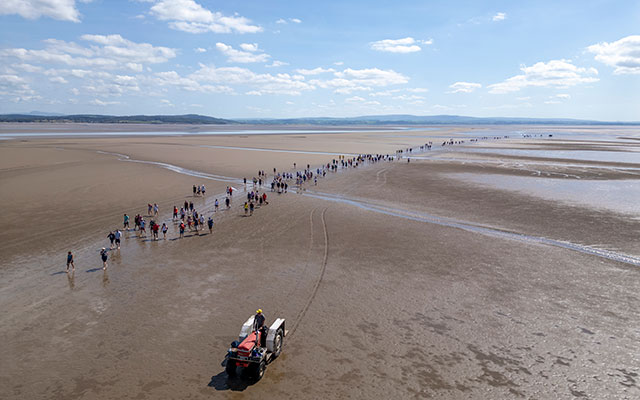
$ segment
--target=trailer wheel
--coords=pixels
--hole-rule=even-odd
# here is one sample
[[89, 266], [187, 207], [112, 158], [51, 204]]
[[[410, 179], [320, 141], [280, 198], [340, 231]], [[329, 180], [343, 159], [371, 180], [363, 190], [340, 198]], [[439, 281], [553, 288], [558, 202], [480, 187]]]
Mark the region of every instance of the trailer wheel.
[[236, 375], [236, 370], [237, 364], [236, 366], [236, 361], [231, 359], [227, 359], [225, 369], [229, 377], [230, 376], [231, 377]]
[[274, 358], [279, 356], [282, 350], [284, 334], [284, 333], [281, 327], [277, 332], [274, 339], [274, 347], [273, 356]]

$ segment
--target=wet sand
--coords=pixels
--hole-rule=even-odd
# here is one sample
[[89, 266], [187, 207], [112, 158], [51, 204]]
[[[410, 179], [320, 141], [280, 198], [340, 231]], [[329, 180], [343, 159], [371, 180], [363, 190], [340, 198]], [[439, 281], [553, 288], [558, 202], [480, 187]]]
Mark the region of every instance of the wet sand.
[[[468, 183], [454, 174], [481, 174], [549, 179], [580, 179], [623, 181], [638, 179], [636, 163], [585, 162], [578, 166], [556, 164], [543, 153], [546, 147], [562, 146], [582, 150], [594, 144], [565, 137], [483, 142], [433, 151], [417, 159], [378, 163], [329, 175], [301, 193], [269, 194], [270, 203], [246, 219], [239, 210], [241, 195], [234, 200], [232, 210], [216, 213], [214, 233], [177, 240], [174, 226], [170, 224], [170, 240], [153, 242], [126, 232], [121, 251], [111, 253], [107, 273], [102, 272], [97, 250], [107, 244], [106, 233], [121, 225], [122, 214], [146, 213], [146, 203], [158, 202], [164, 221], [172, 205], [191, 200], [209, 216], [214, 196], [242, 177], [252, 178], [259, 169], [292, 170], [292, 162], [318, 164], [337, 157], [321, 152], [388, 152], [425, 142], [425, 137], [461, 131], [402, 132], [402, 138], [376, 133], [253, 136], [38, 139], [0, 142], [0, 205], [6, 211], [1, 250], [0, 397], [5, 398], [258, 398], [266, 395], [281, 398], [562, 398], [637, 398], [640, 358], [639, 265], [525, 239], [535, 237], [611, 251], [640, 261], [640, 216], [537, 197], [515, 190]], [[282, 356], [272, 363], [260, 383], [227, 378], [221, 365], [227, 346], [237, 335], [241, 324], [259, 306], [268, 318], [286, 317], [289, 333]], [[531, 147], [541, 151], [539, 159], [472, 152], [475, 147], [501, 148]], [[70, 248], [76, 255], [76, 273], [70, 278], [64, 272], [64, 258]], [[207, 199], [189, 197], [193, 183], [207, 184]], [[202, 173], [199, 178], [160, 165], [130, 160], [167, 163]], [[528, 166], [545, 166], [550, 175], [536, 174]], [[239, 148], [295, 150], [291, 153], [245, 150]], [[481, 229], [474, 231], [446, 224], [450, 221]], [[499, 232], [524, 235], [520, 241]], [[430, 223], [427, 217], [443, 219], [444, 224]]]

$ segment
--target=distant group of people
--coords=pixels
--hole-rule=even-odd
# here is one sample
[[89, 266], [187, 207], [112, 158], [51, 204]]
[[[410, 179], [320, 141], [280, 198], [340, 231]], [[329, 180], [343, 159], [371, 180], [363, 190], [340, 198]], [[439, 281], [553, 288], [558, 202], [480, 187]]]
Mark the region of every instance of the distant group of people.
[[204, 184], [201, 185], [193, 185], [193, 195], [195, 196], [193, 197], [202, 195], [204, 198], [206, 191], [206, 189]]
[[[274, 167], [272, 181], [267, 185], [268, 177], [264, 170], [258, 170], [258, 176], [249, 181], [253, 188], [247, 189], [247, 177], [243, 178], [244, 188], [247, 193], [247, 198], [242, 208], [246, 216], [252, 216], [256, 209], [268, 204], [266, 192], [261, 191], [263, 185], [270, 186], [271, 191], [280, 194], [287, 193], [289, 189], [289, 183], [295, 179], [295, 184], [298, 190], [304, 189], [305, 184], [312, 182], [317, 185], [319, 177], [325, 177], [328, 172], [336, 172], [340, 169], [351, 168], [356, 168], [361, 165], [375, 163], [383, 161], [390, 162], [401, 158], [406, 154], [412, 154], [414, 150], [429, 151], [432, 147], [431, 141], [417, 147], [396, 150], [395, 154], [363, 154], [349, 157], [342, 155], [319, 167], [312, 169], [309, 163], [303, 170], [296, 170], [298, 163], [293, 163], [294, 172], [279, 172]], [[196, 210], [193, 202], [185, 200], [182, 207], [173, 206], [172, 221], [178, 226], [179, 238], [183, 238], [187, 229], [191, 232], [195, 231], [197, 235], [208, 226], [209, 233], [213, 233], [214, 220], [211, 215], [207, 218], [201, 213]], [[151, 232], [153, 241], [159, 240], [159, 232], [163, 233], [163, 239], [167, 239], [168, 225], [164, 222], [160, 226], [154, 219], [159, 217], [159, 207], [157, 203], [147, 203], [147, 217], [151, 218], [149, 224], [141, 214], [135, 214], [133, 231], [138, 231], [138, 238], [146, 237], [148, 225]], [[108, 252], [114, 250], [120, 250], [123, 233], [117, 229], [107, 234], [110, 244], [108, 249], [104, 247], [100, 250], [100, 257], [103, 263], [103, 271], [107, 269]], [[224, 203], [227, 210], [231, 208], [231, 203], [235, 189], [231, 186], [226, 186]], [[205, 197], [206, 189], [204, 184], [196, 185], [192, 187], [193, 197]], [[70, 250], [67, 255], [67, 273], [75, 270], [74, 255]], [[130, 231], [130, 218], [128, 214], [124, 214], [123, 221], [123, 230]], [[455, 140], [451, 139], [443, 142], [441, 146], [464, 144], [465, 140]], [[217, 197], [214, 202], [213, 214], [218, 212], [220, 205]], [[490, 138], [488, 137], [470, 139], [471, 142]], [[492, 139], [503, 139], [509, 136], [497, 136]]]

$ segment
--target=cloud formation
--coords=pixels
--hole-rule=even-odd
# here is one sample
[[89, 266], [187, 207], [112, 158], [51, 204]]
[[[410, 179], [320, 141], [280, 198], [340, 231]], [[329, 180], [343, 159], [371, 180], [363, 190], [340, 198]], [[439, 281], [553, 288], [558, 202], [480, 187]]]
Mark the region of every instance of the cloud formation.
[[[4, 0], [0, 2], [0, 15], [17, 14], [28, 19], [37, 19], [43, 16], [64, 21], [80, 22], [79, 13], [76, 7], [75, 0]], [[88, 2], [92, 0], [86, 0], [82, 2]]]
[[11, 48], [0, 50], [0, 59], [7, 58], [16, 58], [24, 62], [33, 62], [47, 65], [56, 64], [62, 64], [72, 66], [77, 68], [94, 67], [113, 69], [121, 69], [125, 68], [135, 71], [142, 71], [142, 64], [150, 64], [163, 63], [176, 56], [176, 50], [160, 46], [154, 46], [148, 43], [137, 43], [126, 39], [119, 35], [87, 35], [80, 36], [82, 40], [93, 43], [88, 46], [82, 46], [76, 43], [53, 39], [48, 39], [43, 41], [46, 45], [44, 49], [38, 50], [19, 48]]
[[610, 43], [604, 42], [589, 46], [587, 49], [590, 52], [595, 54], [595, 59], [609, 66], [614, 67], [614, 74], [640, 74], [640, 35], [632, 35]]
[[453, 84], [448, 87], [453, 90], [446, 93], [470, 93], [482, 87], [482, 85], [478, 83], [466, 82], [457, 82]]
[[219, 12], [213, 12], [203, 7], [194, 0], [162, 0], [152, 6], [150, 10], [153, 15], [160, 20], [169, 22], [169, 26], [173, 29], [191, 33], [203, 33], [207, 32], [222, 33], [256, 33], [264, 30], [259, 26], [255, 25], [247, 18], [240, 16], [226, 16]]
[[492, 21], [495, 22], [497, 22], [502, 21], [506, 19], [507, 14], [503, 12], [498, 12], [492, 17]]
[[411, 37], [408, 37], [400, 39], [386, 39], [370, 43], [371, 49], [382, 52], [401, 53], [407, 53], [418, 52], [422, 50], [419, 44], [428, 45], [433, 43], [432, 39], [426, 40], [417, 40]]
[[257, 44], [250, 44], [244, 43], [239, 45], [243, 50], [234, 49], [233, 47], [220, 42], [216, 43], [216, 48], [222, 53], [228, 57], [227, 62], [244, 63], [266, 62], [271, 57], [268, 54], [259, 52]]
[[553, 87], [564, 88], [581, 84], [597, 82], [599, 79], [595, 77], [599, 72], [594, 68], [583, 68], [573, 65], [570, 60], [552, 60], [546, 63], [539, 62], [530, 67], [525, 66], [521, 67], [522, 74], [514, 76], [502, 82], [494, 84], [488, 86], [490, 94], [501, 94], [515, 92], [527, 87]]

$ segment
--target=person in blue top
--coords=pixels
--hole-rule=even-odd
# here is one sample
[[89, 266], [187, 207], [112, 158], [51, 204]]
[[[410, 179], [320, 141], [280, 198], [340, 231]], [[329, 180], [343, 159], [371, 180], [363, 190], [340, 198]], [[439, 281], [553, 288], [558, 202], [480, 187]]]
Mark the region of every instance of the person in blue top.
[[69, 267], [71, 264], [72, 270], [73, 273], [75, 271], [75, 267], [73, 259], [73, 255], [71, 251], [69, 251], [67, 257], [67, 263], [66, 270], [67, 274], [69, 271]]

